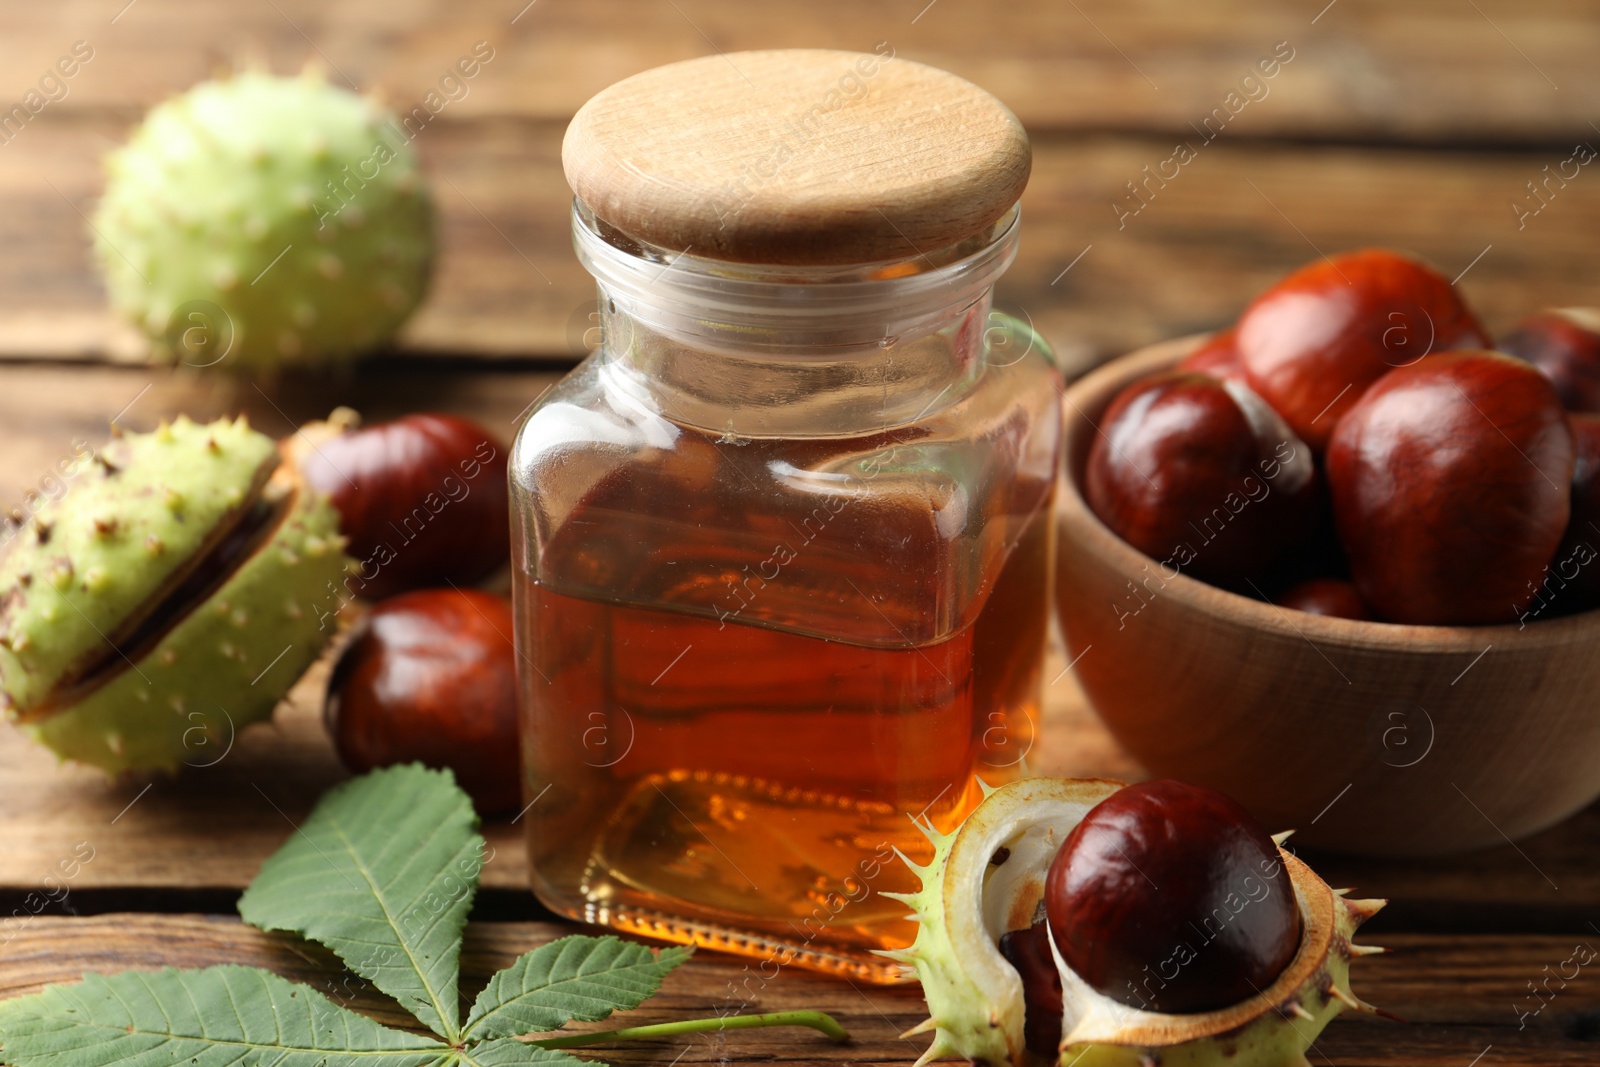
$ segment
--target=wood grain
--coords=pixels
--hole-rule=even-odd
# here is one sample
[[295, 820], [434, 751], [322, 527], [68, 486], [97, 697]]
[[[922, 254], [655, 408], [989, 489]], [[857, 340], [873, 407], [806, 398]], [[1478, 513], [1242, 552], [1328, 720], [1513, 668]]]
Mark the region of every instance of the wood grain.
[[[1405, 149], [1269, 145], [1230, 140], [1227, 133], [1207, 145], [1191, 134], [1198, 154], [1171, 179], [1151, 178], [1174, 155], [1172, 141], [1120, 136], [1035, 136], [1033, 177], [1023, 199], [1021, 252], [996, 292], [999, 305], [1033, 320], [1072, 372], [1147, 343], [1215, 327], [1234, 318], [1252, 296], [1284, 273], [1324, 252], [1387, 244], [1422, 254], [1454, 278], [1494, 330], [1539, 307], [1592, 304], [1600, 274], [1589, 235], [1600, 228], [1600, 177], [1586, 172], [1549, 196], [1537, 215], [1513, 213], [1513, 198], [1534, 209], [1524, 185], [1566, 158], [1563, 153], [1493, 154]], [[402, 354], [577, 359], [593, 340], [594, 285], [571, 253], [569, 196], [559, 163], [560, 124], [488, 120], [427, 129], [417, 140], [432, 178], [441, 217], [441, 254], [433, 291], [400, 337]], [[135, 353], [137, 340], [110, 320], [90, 257], [86, 223], [101, 183], [97, 158], [123, 134], [123, 124], [104, 118], [35, 128], [0, 152], [0, 285], [0, 358], [96, 359]]]
[[[1518, 1018], [1517, 1007], [1529, 1012], [1537, 1003], [1527, 989], [1571, 957], [1576, 941], [1600, 945], [1600, 938], [1395, 935], [1385, 939], [1394, 953], [1357, 962], [1352, 979], [1358, 994], [1409, 1021], [1403, 1024], [1365, 1017], [1336, 1019], [1315, 1045], [1314, 1063], [1371, 1067], [1431, 1065], [1465, 1067], [1492, 1045], [1494, 1065], [1592, 1064], [1600, 1010], [1600, 984], [1585, 970], [1563, 988], [1552, 978], [1541, 1013]], [[740, 1012], [816, 1009], [833, 1014], [853, 1035], [849, 1045], [836, 1046], [807, 1031], [773, 1029], [594, 1048], [593, 1053], [617, 1064], [776, 1062], [800, 1064], [903, 1064], [911, 1061], [929, 1039], [897, 1036], [926, 1016], [919, 989], [866, 987], [785, 969], [772, 978], [738, 960], [703, 952], [668, 977], [660, 995], [617, 1021], [638, 1025]], [[120, 915], [85, 918], [38, 917], [16, 927], [0, 953], [0, 997], [28, 994], [48, 982], [75, 982], [84, 972], [239, 964], [267, 967], [391, 1025], [405, 1025], [404, 1012], [364, 982], [344, 973], [324, 950], [290, 937], [260, 933], [228, 917]], [[489, 975], [519, 955], [572, 930], [567, 926], [541, 923], [482, 923], [469, 926], [462, 963], [464, 993], [473, 997]]]
[[[36, 888], [78, 842], [87, 842], [95, 854], [71, 884], [76, 889], [140, 886], [240, 889], [264, 857], [279, 846], [325, 789], [344, 777], [322, 727], [321, 710], [331, 652], [294, 689], [272, 724], [243, 730], [230, 750], [195, 752], [183, 774], [108, 781], [99, 771], [62, 764], [7, 725], [0, 734], [0, 776], [10, 784], [1, 803], [0, 886], [26, 893]], [[0, 468], [5, 507], [20, 502], [74, 438], [103, 441], [109, 420], [125, 409], [120, 421], [130, 429], [146, 429], [183, 411], [200, 420], [243, 410], [258, 429], [281, 438], [340, 403], [356, 407], [372, 422], [420, 409], [456, 411], [478, 419], [509, 443], [517, 415], [556, 379], [549, 372], [458, 377], [419, 367], [393, 372], [285, 379], [267, 387], [194, 375], [41, 366], [9, 368], [0, 374], [0, 423], [8, 432]], [[496, 853], [484, 875], [487, 885], [521, 888], [526, 885], [520, 836], [507, 824], [487, 831]]]
[[[343, 777], [321, 727], [320, 710], [326, 665], [308, 675], [279, 709], [274, 724], [244, 731], [230, 755], [213, 768], [188, 768], [183, 776], [111, 783], [96, 771], [56, 764], [50, 753], [0, 725], [0, 842], [0, 915], [18, 908], [79, 841], [88, 841], [96, 853], [71, 883], [75, 905], [104, 910], [125, 899], [161, 907], [159, 892], [214, 890], [204, 906], [224, 908], [304, 815], [321, 791]], [[516, 415], [555, 379], [550, 372], [466, 370], [438, 362], [374, 364], [335, 378], [291, 377], [263, 388], [201, 375], [153, 374], [146, 369], [35, 364], [0, 367], [0, 426], [6, 427], [6, 447], [0, 453], [0, 504], [15, 505], [77, 436], [95, 441], [118, 411], [129, 428], [145, 428], [182, 410], [200, 418], [244, 410], [263, 431], [281, 436], [343, 402], [376, 420], [419, 409], [450, 410], [476, 417], [509, 438]], [[1600, 914], [1600, 868], [1593, 860], [1600, 819], [1600, 806], [1514, 847], [1443, 860], [1357, 860], [1314, 852], [1307, 857], [1330, 882], [1394, 900], [1377, 922], [1380, 928], [1581, 931]], [[1141, 773], [1088, 708], [1059, 655], [1048, 671], [1046, 717], [1031, 758], [1042, 773], [1130, 777]], [[536, 914], [537, 906], [526, 896], [523, 846], [516, 828], [502, 823], [486, 828], [497, 857], [485, 871], [485, 886], [505, 893], [497, 914]]]
[[[78, 842], [88, 842], [95, 854], [71, 883], [72, 890], [151, 888], [240, 890], [309, 810], [322, 791], [344, 777], [323, 729], [320, 714], [331, 650], [281, 705], [272, 724], [244, 730], [226, 756], [197, 752], [183, 774], [109, 781], [96, 770], [63, 764], [9, 727], [0, 727], [0, 829], [0, 895], [35, 891]], [[146, 429], [183, 411], [200, 420], [243, 410], [258, 429], [282, 437], [339, 404], [349, 404], [373, 422], [418, 409], [454, 411], [478, 419], [510, 441], [515, 418], [557, 378], [549, 372], [463, 372], [419, 364], [366, 368], [336, 377], [300, 376], [261, 386], [198, 374], [153, 373], [141, 368], [86, 368], [40, 364], [0, 369], [0, 425], [7, 428], [7, 448], [0, 452], [0, 493], [6, 507], [18, 503], [76, 438], [99, 441], [113, 416], [130, 429]], [[1131, 775], [1136, 772], [1075, 696], [1069, 677], [1052, 688], [1051, 722], [1038, 741], [1040, 760], [1062, 773]], [[497, 856], [484, 871], [485, 886], [522, 891], [527, 883], [521, 837], [517, 828], [501, 822], [486, 829]]]
[[[278, 710], [272, 725], [245, 729], [227, 754], [199, 751], [180, 775], [109, 780], [93, 769], [57, 764], [53, 756], [9, 727], [0, 730], [0, 778], [9, 784], [0, 801], [0, 913], [33, 907], [17, 897], [39, 890], [82, 841], [93, 851], [93, 858], [79, 866], [68, 887], [71, 892], [88, 893], [97, 911], [105, 907], [106, 891], [156, 888], [239, 891], [252, 879], [262, 860], [284, 842], [326, 789], [345, 777], [322, 725], [321, 707], [331, 653], [298, 684]], [[1068, 679], [1053, 687], [1051, 709], [1035, 751], [1041, 764], [1079, 775], [1132, 776], [1138, 772], [1089, 714]], [[483, 875], [484, 886], [523, 894], [528, 886], [521, 829], [502, 819], [484, 827], [494, 854]], [[519, 909], [523, 915], [543, 910], [528, 896]]]
[[7, 97], [18, 97], [78, 39], [93, 45], [96, 57], [70, 83], [66, 100], [49, 105], [40, 122], [73, 109], [113, 109], [128, 116], [228, 66], [257, 62], [288, 73], [310, 60], [363, 90], [376, 89], [401, 111], [419, 104], [479, 39], [492, 43], [496, 57], [450, 99], [437, 121], [511, 117], [565, 121], [585, 100], [609, 84], [647, 68], [718, 51], [781, 47], [838, 48], [867, 51], [883, 40], [901, 56], [950, 70], [999, 95], [1034, 133], [1052, 129], [1182, 133], [1213, 110], [1283, 41], [1295, 57], [1238, 116], [1242, 136], [1322, 140], [1561, 144], [1590, 135], [1597, 101], [1592, 59], [1600, 37], [1592, 3], [1580, 0], [1541, 3], [1355, 0], [1285, 4], [1271, 0], [1221, 0], [1211, 3], [1021, 0], [995, 5], [972, 0], [893, 0], [871, 5], [842, 0], [795, 0], [757, 5], [731, 0], [588, 0], [581, 4], [496, 0], [414, 2], [278, 0], [271, 4], [222, 5], [196, 0], [76, 0], [51, 5], [12, 5], [0, 20], [0, 70], [8, 70]]

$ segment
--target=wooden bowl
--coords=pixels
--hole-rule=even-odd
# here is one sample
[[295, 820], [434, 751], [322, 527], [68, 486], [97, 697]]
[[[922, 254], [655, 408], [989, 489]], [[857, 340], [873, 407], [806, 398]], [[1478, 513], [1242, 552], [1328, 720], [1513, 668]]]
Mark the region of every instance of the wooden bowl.
[[1146, 348], [1102, 366], [1066, 393], [1066, 474], [1061, 503], [1057, 599], [1073, 672], [1112, 733], [1150, 772], [1220, 788], [1247, 806], [1273, 831], [1295, 828], [1299, 842], [1350, 853], [1380, 855], [1451, 853], [1504, 843], [1557, 823], [1600, 795], [1600, 611], [1518, 625], [1471, 627], [1412, 626], [1315, 616], [1236, 595], [1161, 566], [1111, 533], [1090, 510], [1080, 491], [1085, 463], [1102, 412], [1126, 384], [1180, 360], [1201, 339], [1187, 338]]

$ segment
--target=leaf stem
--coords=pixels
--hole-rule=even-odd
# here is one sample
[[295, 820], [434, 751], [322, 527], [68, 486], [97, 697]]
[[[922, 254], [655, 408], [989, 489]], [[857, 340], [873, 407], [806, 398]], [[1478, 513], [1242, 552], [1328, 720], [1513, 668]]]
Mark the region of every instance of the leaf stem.
[[838, 1044], [848, 1040], [848, 1032], [833, 1018], [824, 1012], [807, 1010], [732, 1016], [680, 1021], [530, 1041], [530, 1045], [547, 1049], [563, 1049], [612, 1042], [727, 1030], [789, 1026], [803, 1026], [818, 1030]]

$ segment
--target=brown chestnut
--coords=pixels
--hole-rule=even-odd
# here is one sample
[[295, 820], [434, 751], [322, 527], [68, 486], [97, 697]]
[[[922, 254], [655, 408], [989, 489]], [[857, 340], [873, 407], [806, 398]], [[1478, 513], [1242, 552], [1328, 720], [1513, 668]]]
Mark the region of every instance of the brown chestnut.
[[1575, 446], [1565, 413], [1550, 381], [1528, 363], [1496, 352], [1457, 352], [1438, 355], [1386, 375], [1341, 419], [1327, 450], [1327, 472], [1336, 523], [1360, 597], [1382, 617], [1395, 622], [1440, 625], [1513, 622], [1530, 604], [1568, 524]]
[[1550, 377], [1564, 405], [1569, 411], [1600, 412], [1600, 309], [1587, 308], [1548, 309], [1523, 318], [1499, 341], [1498, 349], [1529, 361]]
[[375, 605], [337, 661], [329, 685], [324, 716], [342, 762], [354, 772], [410, 761], [450, 768], [483, 814], [511, 811], [519, 805], [520, 787], [512, 613], [508, 600], [477, 590], [442, 589], [411, 592]]
[[1236, 329], [1230, 327], [1211, 335], [1177, 365], [1179, 370], [1205, 374], [1222, 379], [1244, 380], [1244, 374], [1237, 347]]
[[1411, 365], [1428, 354], [1454, 349], [1490, 347], [1486, 333], [1445, 276], [1418, 260], [1384, 249], [1369, 249], [1318, 260], [1288, 275], [1254, 300], [1239, 319], [1236, 340], [1247, 383], [1282, 415], [1294, 431], [1317, 451], [1323, 450], [1341, 416], [1357, 402], [1367, 388], [1393, 368]]
[[1280, 606], [1312, 614], [1358, 620], [1371, 620], [1372, 616], [1352, 582], [1337, 578], [1313, 578], [1296, 584], [1279, 596], [1275, 602]]
[[1300, 913], [1276, 843], [1245, 809], [1221, 792], [1172, 780], [1157, 780], [1123, 788], [1093, 808], [1065, 839], [1045, 878], [1044, 909], [1055, 944], [1066, 964], [1094, 989], [1125, 1004], [1163, 1013], [1192, 1013], [1221, 1009], [1241, 1002], [1268, 988], [1295, 956], [1300, 940]]
[[1223, 585], [1243, 586], [1259, 578], [1302, 540], [1314, 524], [1316, 513], [1315, 474], [1309, 450], [1262, 401], [1241, 384], [1179, 371], [1155, 375], [1128, 386], [1110, 405], [1086, 461], [1085, 484], [1086, 502], [1107, 526], [1134, 547], [1162, 563], [1163, 571], [1181, 571]]
[[1569, 416], [1569, 424], [1573, 433], [1575, 452], [1571, 491], [1571, 512], [1567, 529], [1535, 598], [1526, 608], [1519, 620], [1524, 623], [1555, 615], [1590, 609], [1600, 605], [1600, 414], [1574, 413]]
[[452, 583], [469, 584], [486, 577], [509, 560], [509, 509], [506, 448], [480, 424], [451, 414], [413, 414], [397, 420], [330, 436], [296, 451], [308, 483], [329, 496], [340, 514], [349, 554], [358, 561], [358, 573], [347, 583], [351, 591], [367, 599], [380, 599], [411, 589]]
[[1024, 992], [1024, 1042], [1026, 1047], [1041, 1057], [1055, 1059], [1061, 1039], [1064, 1003], [1061, 979], [1049, 946], [1050, 931], [1046, 922], [1042, 920], [1028, 928], [1005, 933], [999, 940], [999, 951], [1021, 978]]

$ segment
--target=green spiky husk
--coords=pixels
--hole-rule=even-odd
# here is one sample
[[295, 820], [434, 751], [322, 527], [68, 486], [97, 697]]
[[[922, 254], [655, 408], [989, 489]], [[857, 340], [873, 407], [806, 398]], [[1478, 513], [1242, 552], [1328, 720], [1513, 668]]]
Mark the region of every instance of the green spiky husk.
[[239, 729], [267, 717], [336, 631], [329, 615], [338, 604], [328, 589], [338, 588], [347, 564], [335, 509], [325, 500], [303, 492], [272, 538], [242, 565], [215, 594], [168, 633], [144, 658], [72, 707], [24, 728], [60, 755], [116, 773], [128, 770], [211, 764], [222, 757]]
[[154, 108], [127, 145], [108, 157], [109, 182], [94, 223], [96, 252], [115, 308], [147, 333], [156, 358], [238, 371], [351, 356], [388, 340], [424, 294], [434, 252], [433, 210], [408, 135], [388, 110], [311, 75], [290, 78], [248, 73], [200, 85]]
[[[997, 948], [1001, 933], [1031, 926], [1042, 899], [1044, 872], [1068, 833], [1093, 806], [1116, 791], [1120, 783], [1098, 780], [1023, 779], [992, 791], [956, 832], [942, 835], [924, 827], [936, 849], [930, 864], [914, 867], [922, 885], [917, 893], [901, 895], [920, 924], [912, 947], [884, 954], [913, 970], [922, 985], [931, 1017], [906, 1035], [933, 1031], [934, 1041], [917, 1064], [951, 1058], [1015, 1067], [1039, 1062], [1025, 1047], [1023, 983]], [[1349, 961], [1376, 950], [1351, 943], [1355, 928], [1381, 906], [1382, 901], [1347, 901], [1291, 856], [1283, 853], [1305, 926], [1300, 952], [1275, 983], [1258, 998], [1222, 1011], [1186, 1016], [1161, 1015], [1129, 1007], [1089, 988], [1056, 956], [1066, 1005], [1060, 1067], [1300, 1067], [1308, 1048], [1328, 1022], [1345, 1009], [1372, 1010], [1349, 992]], [[1004, 865], [989, 863], [1001, 845], [1011, 850]]]
[[274, 442], [239, 419], [199, 424], [182, 417], [152, 432], [115, 438], [97, 453], [99, 460], [76, 475], [65, 496], [15, 535], [0, 565], [0, 705], [25, 714], [49, 695], [61, 681], [104, 653], [107, 636], [115, 634], [201, 553], [208, 540], [249, 506], [278, 459]]

